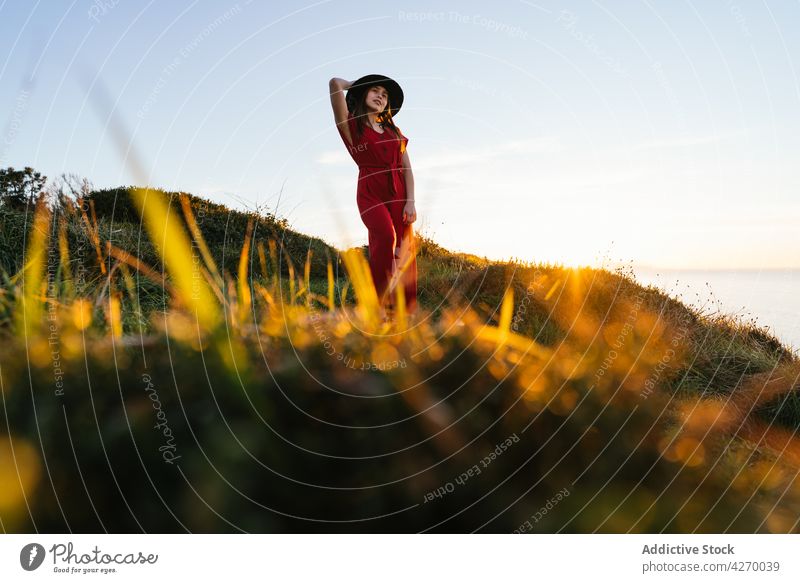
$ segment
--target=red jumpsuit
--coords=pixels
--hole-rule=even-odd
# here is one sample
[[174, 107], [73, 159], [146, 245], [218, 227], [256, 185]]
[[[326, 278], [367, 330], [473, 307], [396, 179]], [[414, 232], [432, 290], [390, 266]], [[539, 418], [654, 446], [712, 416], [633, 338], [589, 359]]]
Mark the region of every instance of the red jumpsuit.
[[[404, 236], [411, 236], [411, 227], [403, 222], [403, 210], [406, 203], [406, 188], [402, 165], [401, 143], [404, 151], [409, 138], [404, 137], [400, 140], [388, 127], [381, 134], [367, 124], [360, 139], [356, 130], [357, 120], [350, 114], [348, 122], [353, 144], [349, 144], [340, 127], [336, 126], [344, 143], [359, 168], [359, 174], [356, 198], [361, 217], [368, 230], [370, 271], [379, 299], [386, 291], [393, 273], [399, 267], [398, 262], [400, 246]], [[407, 310], [412, 313], [416, 308], [417, 298], [417, 269], [412, 237], [410, 238], [411, 260], [398, 285], [403, 285]]]

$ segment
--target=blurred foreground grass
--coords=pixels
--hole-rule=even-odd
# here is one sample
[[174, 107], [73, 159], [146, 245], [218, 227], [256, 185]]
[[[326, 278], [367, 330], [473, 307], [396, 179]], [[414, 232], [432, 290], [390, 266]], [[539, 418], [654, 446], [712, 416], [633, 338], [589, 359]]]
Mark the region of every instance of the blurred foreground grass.
[[363, 248], [341, 252], [294, 231], [273, 216], [237, 213], [193, 196], [149, 190], [99, 191], [53, 210], [40, 204], [34, 213], [1, 209], [0, 372], [3, 415], [0, 442], [0, 519], [4, 532], [344, 532], [426, 531], [547, 532], [797, 532], [800, 513], [798, 358], [753, 324], [701, 313], [622, 273], [513, 262], [497, 263], [446, 251], [425, 237], [418, 240], [420, 312], [410, 318], [400, 310], [394, 323], [379, 322]]

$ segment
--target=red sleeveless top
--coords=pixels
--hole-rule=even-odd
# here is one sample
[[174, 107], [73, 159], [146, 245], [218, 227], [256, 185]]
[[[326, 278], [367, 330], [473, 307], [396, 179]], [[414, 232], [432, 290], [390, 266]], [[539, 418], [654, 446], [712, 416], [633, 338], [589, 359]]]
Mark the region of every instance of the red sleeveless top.
[[351, 156], [359, 168], [359, 176], [356, 196], [371, 196], [382, 201], [406, 197], [405, 181], [402, 167], [402, 155], [409, 140], [404, 136], [399, 137], [387, 126], [381, 134], [367, 124], [360, 138], [357, 133], [357, 120], [349, 114], [348, 123], [353, 144], [349, 144], [341, 128], [337, 126], [340, 135]]

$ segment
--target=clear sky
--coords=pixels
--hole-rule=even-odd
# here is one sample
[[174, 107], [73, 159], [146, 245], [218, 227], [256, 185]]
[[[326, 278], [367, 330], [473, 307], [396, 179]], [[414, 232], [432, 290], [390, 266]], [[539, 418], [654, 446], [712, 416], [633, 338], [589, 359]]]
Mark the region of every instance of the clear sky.
[[[688, 2], [683, 0], [435, 2], [267, 1], [0, 0], [0, 165], [32, 166], [51, 177], [69, 171], [88, 177], [98, 188], [138, 182], [114, 144], [108, 121], [111, 108], [124, 125], [155, 186], [192, 192], [238, 208], [269, 205], [299, 230], [341, 246], [367, 242], [355, 201], [357, 170], [336, 132], [328, 96], [328, 80], [335, 76], [352, 80], [369, 72], [390, 75], [402, 85], [407, 99], [395, 121], [406, 135], [415, 178], [419, 229], [446, 247], [490, 257], [586, 264], [633, 261], [635, 265], [664, 267], [775, 268], [800, 266], [800, 40], [800, 1], [790, 0]], [[91, 97], [102, 86], [110, 98], [107, 105]]]

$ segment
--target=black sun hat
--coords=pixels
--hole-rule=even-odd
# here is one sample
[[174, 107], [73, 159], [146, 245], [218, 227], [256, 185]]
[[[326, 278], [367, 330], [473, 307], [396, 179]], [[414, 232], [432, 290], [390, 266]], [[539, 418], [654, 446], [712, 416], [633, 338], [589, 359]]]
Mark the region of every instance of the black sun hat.
[[389, 96], [390, 114], [393, 119], [396, 116], [402, 105], [404, 98], [403, 92], [399, 84], [392, 79], [383, 75], [374, 74], [370, 74], [357, 79], [348, 90], [346, 94], [346, 100], [348, 109], [351, 113], [354, 111], [356, 103], [362, 99], [369, 87], [376, 85], [380, 85], [387, 89]]

